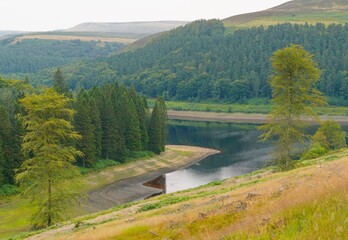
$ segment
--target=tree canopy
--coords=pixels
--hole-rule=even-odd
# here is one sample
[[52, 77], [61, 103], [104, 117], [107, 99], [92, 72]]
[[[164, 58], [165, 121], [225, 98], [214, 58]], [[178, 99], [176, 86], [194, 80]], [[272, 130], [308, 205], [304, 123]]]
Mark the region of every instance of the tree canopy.
[[[188, 100], [205, 100], [209, 99], [217, 101], [243, 102], [251, 98], [272, 98], [271, 87], [268, 80], [272, 70], [270, 57], [274, 51], [281, 49], [291, 44], [300, 44], [305, 50], [314, 54], [314, 58], [322, 72], [317, 85], [318, 89], [331, 98], [329, 103], [348, 104], [347, 57], [348, 45], [347, 41], [348, 25], [331, 24], [327, 26], [320, 23], [313, 25], [282, 24], [268, 27], [260, 27], [231, 31], [226, 29], [221, 21], [215, 20], [200, 20], [173, 30], [152, 41], [143, 48], [90, 61], [70, 66], [64, 69], [70, 89], [78, 88], [82, 86], [87, 89], [91, 88], [95, 85], [101, 85], [115, 81], [129, 86], [133, 85], [137, 91], [154, 98], [162, 95], [165, 99]], [[39, 75], [35, 78], [44, 81], [45, 77]]]
[[16, 180], [20, 187], [24, 196], [31, 198], [35, 204], [36, 210], [33, 215], [32, 222], [34, 228], [37, 228], [49, 226], [61, 219], [73, 201], [77, 201], [79, 195], [72, 190], [70, 179], [77, 181], [76, 177], [80, 174], [78, 169], [73, 165], [76, 156], [81, 156], [83, 153], [74, 148], [70, 143], [81, 138], [79, 134], [75, 131], [71, 122], [73, 118], [74, 111], [68, 108], [69, 99], [51, 89], [47, 89], [44, 93], [40, 94], [27, 96], [20, 101], [26, 113], [23, 117], [23, 121], [26, 131], [23, 139], [22, 150], [26, 158], [16, 174]]
[[304, 122], [304, 117], [311, 118], [318, 121], [316, 114], [313, 110], [312, 107], [324, 104], [325, 100], [322, 95], [315, 87], [318, 80], [320, 72], [316, 64], [313, 60], [313, 56], [298, 45], [294, 45], [281, 49], [275, 52], [272, 57], [273, 74], [270, 82], [272, 89], [272, 101], [274, 106], [269, 116], [268, 123], [259, 128], [264, 132], [260, 137], [263, 142], [274, 137], [276, 138], [275, 153], [275, 159], [283, 168], [288, 169], [291, 167], [291, 161], [296, 147], [303, 144], [306, 137], [306, 127], [309, 125]]

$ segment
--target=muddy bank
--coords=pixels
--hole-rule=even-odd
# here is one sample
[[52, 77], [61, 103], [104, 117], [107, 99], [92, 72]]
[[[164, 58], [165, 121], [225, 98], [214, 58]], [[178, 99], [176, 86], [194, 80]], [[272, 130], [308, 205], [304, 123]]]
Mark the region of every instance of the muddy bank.
[[[255, 114], [233, 113], [219, 113], [209, 112], [187, 111], [180, 111], [168, 110], [168, 119], [179, 120], [204, 121], [214, 122], [241, 123], [252, 123], [259, 124], [267, 122], [267, 114]], [[342, 125], [348, 125], [348, 116], [319, 116], [321, 120], [325, 121], [326, 120], [334, 120], [338, 122]], [[309, 119], [305, 121], [315, 123]]]
[[[144, 161], [139, 161], [126, 169], [129, 173], [128, 177], [116, 181], [112, 183], [92, 191], [88, 192], [86, 211], [90, 213], [101, 211], [121, 204], [147, 198], [147, 197], [161, 193], [164, 190], [142, 185], [164, 174], [175, 171], [179, 169], [185, 168], [202, 160], [210, 155], [219, 153], [219, 150], [197, 147], [185, 146], [169, 145], [166, 152], [162, 154], [159, 159], [152, 159]], [[112, 174], [119, 174], [116, 169]], [[119, 169], [120, 175], [123, 169]]]

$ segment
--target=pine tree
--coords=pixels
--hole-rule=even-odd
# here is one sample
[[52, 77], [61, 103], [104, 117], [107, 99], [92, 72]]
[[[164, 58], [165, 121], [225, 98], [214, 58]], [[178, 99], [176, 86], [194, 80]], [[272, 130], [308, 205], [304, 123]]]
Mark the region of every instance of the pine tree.
[[147, 149], [148, 141], [149, 140], [147, 131], [148, 127], [148, 117], [147, 110], [144, 105], [143, 98], [139, 96], [137, 96], [136, 92], [133, 86], [129, 89], [129, 95], [135, 106], [137, 111], [138, 118], [140, 131], [141, 139], [141, 149], [143, 150]]
[[68, 88], [66, 84], [66, 82], [61, 69], [62, 68], [58, 67], [57, 68], [53, 75], [53, 88], [57, 93], [64, 94], [68, 97], [72, 98], [72, 95]]
[[269, 118], [268, 123], [260, 128], [263, 132], [260, 138], [263, 142], [276, 136], [275, 157], [277, 162], [281, 168], [286, 169], [291, 168], [292, 155], [296, 144], [303, 144], [306, 136], [305, 130], [308, 125], [303, 120], [304, 116], [317, 120], [316, 114], [311, 107], [325, 103], [321, 93], [314, 88], [319, 79], [320, 72], [312, 58], [314, 57], [308, 53], [300, 45], [293, 45], [277, 51], [273, 54], [272, 59], [273, 75], [271, 81], [272, 91], [273, 97], [272, 101], [274, 106]]
[[74, 117], [74, 124], [78, 133], [82, 136], [82, 140], [77, 142], [77, 149], [85, 154], [77, 159], [83, 167], [88, 166], [92, 166], [96, 163], [98, 151], [97, 153], [97, 146], [95, 143], [95, 127], [92, 121], [91, 107], [89, 101], [87, 93], [83, 90], [81, 90], [78, 95], [74, 106], [76, 110], [76, 113]]
[[104, 99], [103, 104], [103, 109], [101, 113], [102, 139], [102, 157], [106, 159], [111, 159], [115, 160], [118, 158], [117, 155], [117, 138], [118, 133], [116, 127], [116, 122], [114, 109], [110, 100], [111, 99]]
[[6, 160], [5, 156], [3, 152], [2, 145], [3, 145], [1, 137], [0, 138], [0, 186], [2, 186], [4, 184], [8, 183], [8, 181], [6, 181], [5, 176], [5, 172], [4, 172], [6, 167], [9, 167], [7, 166], [6, 165]]
[[151, 114], [151, 117], [149, 123], [148, 135], [149, 137], [149, 150], [157, 154], [161, 153], [162, 149], [162, 147], [161, 134], [162, 134], [160, 126], [161, 124], [159, 105], [157, 101], [156, 101], [155, 105]]
[[91, 113], [92, 123], [94, 127], [95, 144], [96, 146], [97, 154], [97, 158], [101, 158], [102, 154], [102, 133], [101, 110], [103, 105], [102, 100], [100, 89], [101, 88], [94, 87], [90, 90], [88, 94], [89, 96], [89, 102], [91, 109]]
[[160, 129], [160, 141], [161, 151], [165, 151], [165, 148], [167, 136], [167, 112], [164, 99], [162, 97], [158, 97], [157, 100], [159, 111], [159, 120], [160, 118], [159, 126], [158, 126]]
[[137, 111], [134, 103], [132, 99], [129, 98], [127, 93], [128, 92], [124, 91], [121, 97], [121, 99], [123, 107], [123, 114], [125, 122], [125, 134], [126, 146], [130, 153], [141, 150], [141, 134], [139, 120]]
[[75, 161], [75, 157], [83, 154], [67, 143], [80, 139], [81, 137], [73, 128], [72, 123], [74, 111], [66, 107], [71, 101], [63, 95], [57, 93], [52, 89], [48, 89], [42, 94], [28, 96], [20, 100], [21, 103], [27, 114], [22, 117], [26, 130], [22, 145], [22, 150], [27, 158], [21, 166], [16, 175], [16, 180], [22, 191], [23, 196], [31, 198], [36, 210], [32, 218], [32, 223], [34, 228], [46, 227], [63, 218], [67, 211], [68, 207], [78, 200], [79, 195], [71, 190], [72, 184], [77, 182], [76, 179], [80, 174], [78, 168], [72, 165]]
[[97, 104], [96, 100], [93, 97], [89, 96], [89, 103], [88, 103], [90, 107], [90, 115], [92, 124], [94, 127], [94, 134], [93, 132], [94, 138], [94, 143], [96, 151], [96, 157], [97, 159], [101, 158], [102, 144], [101, 146], [102, 136], [102, 129], [101, 124], [100, 111]]
[[3, 168], [2, 172], [3, 174], [3, 178], [6, 183], [13, 184], [14, 182], [14, 169], [18, 167], [21, 162], [21, 157], [19, 141], [20, 141], [20, 136], [17, 135], [13, 126], [12, 125], [9, 114], [6, 108], [0, 105], [0, 138], [2, 139], [0, 147], [3, 155]]
[[141, 135], [141, 140], [142, 150], [148, 149], [147, 148], [149, 139], [147, 129], [148, 129], [149, 115], [148, 110], [144, 105], [142, 98], [143, 97], [138, 96], [137, 98], [136, 105], [138, 113], [140, 127]]

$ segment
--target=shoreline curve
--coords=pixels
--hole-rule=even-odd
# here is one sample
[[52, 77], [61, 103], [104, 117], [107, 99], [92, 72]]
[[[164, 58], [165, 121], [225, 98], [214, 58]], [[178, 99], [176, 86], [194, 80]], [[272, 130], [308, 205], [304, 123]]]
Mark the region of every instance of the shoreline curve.
[[[167, 151], [161, 154], [158, 159], [153, 158], [136, 162], [131, 164], [134, 168], [140, 168], [144, 171], [139, 170], [138, 173], [129, 176], [115, 181], [104, 186], [88, 192], [87, 197], [87, 204], [84, 209], [89, 213], [93, 213], [123, 204], [129, 202], [141, 200], [157, 194], [162, 193], [161, 189], [145, 186], [143, 184], [165, 174], [188, 167], [202, 160], [211, 155], [221, 153], [218, 150], [200, 147], [177, 145], [167, 145], [166, 147]], [[132, 166], [127, 168], [130, 173], [132, 172]], [[118, 174], [117, 168], [112, 174]], [[176, 155], [183, 155], [181, 156], [173, 156]]]

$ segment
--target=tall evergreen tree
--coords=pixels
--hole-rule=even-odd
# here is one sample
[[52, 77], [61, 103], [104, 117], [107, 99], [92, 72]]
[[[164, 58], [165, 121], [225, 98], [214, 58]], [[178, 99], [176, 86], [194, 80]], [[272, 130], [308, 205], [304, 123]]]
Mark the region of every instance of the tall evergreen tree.
[[137, 96], [136, 92], [133, 86], [129, 89], [129, 95], [135, 107], [136, 107], [138, 118], [140, 130], [141, 140], [141, 149], [144, 150], [147, 148], [148, 142], [148, 135], [147, 131], [148, 127], [148, 117], [147, 110], [144, 105], [143, 99], [141, 96]]
[[0, 147], [1, 145], [0, 150], [0, 186], [2, 186], [4, 184], [8, 183], [8, 181], [6, 181], [5, 176], [5, 168], [9, 166], [6, 166], [6, 160], [5, 156], [3, 152], [2, 145], [3, 145], [1, 137], [0, 138]]
[[68, 212], [67, 208], [71, 206], [79, 198], [79, 194], [73, 192], [72, 184], [76, 182], [76, 177], [80, 174], [78, 168], [72, 165], [75, 161], [75, 156], [81, 156], [82, 153], [66, 143], [80, 139], [80, 135], [74, 131], [72, 123], [74, 111], [66, 107], [70, 100], [63, 95], [57, 93], [52, 89], [47, 89], [43, 94], [27, 96], [20, 101], [26, 111], [26, 115], [23, 118], [26, 130], [22, 145], [22, 149], [27, 157], [16, 174], [16, 180], [20, 187], [24, 196], [31, 198], [36, 210], [33, 215], [32, 220], [33, 227], [37, 228], [49, 226], [61, 219]]
[[78, 95], [74, 106], [76, 110], [76, 113], [74, 117], [74, 124], [78, 133], [82, 136], [82, 140], [77, 142], [77, 149], [85, 154], [77, 159], [83, 167], [88, 166], [93, 166], [96, 162], [98, 153], [97, 146], [95, 142], [95, 126], [92, 121], [91, 106], [89, 102], [88, 96], [85, 90], [81, 90]]
[[160, 141], [161, 151], [165, 151], [165, 148], [167, 136], [167, 112], [164, 99], [162, 98], [164, 97], [158, 97], [157, 100], [159, 112], [159, 120], [160, 118], [159, 126], [158, 126], [160, 130]]
[[291, 168], [292, 155], [294, 152], [294, 147], [299, 143], [303, 143], [306, 136], [305, 130], [308, 124], [304, 123], [303, 116], [310, 117], [317, 120], [317, 116], [311, 107], [326, 103], [324, 99], [319, 91], [315, 87], [319, 79], [320, 72], [312, 56], [299, 45], [293, 45], [277, 51], [272, 56], [273, 75], [271, 79], [272, 92], [273, 96], [272, 102], [274, 106], [272, 111], [269, 116], [268, 123], [264, 125], [260, 128], [263, 132], [260, 137], [263, 142], [271, 138], [276, 137], [275, 154], [276, 161], [282, 168], [287, 169]]
[[134, 103], [132, 99], [129, 98], [127, 91], [124, 91], [121, 97], [121, 101], [123, 106], [123, 114], [125, 122], [125, 134], [126, 146], [130, 153], [141, 150], [141, 134], [139, 120], [137, 110]]
[[53, 84], [53, 88], [57, 93], [64, 94], [68, 97], [72, 98], [72, 95], [69, 90], [69, 88], [68, 88], [64, 77], [62, 71], [60, 67], [59, 68], [58, 66], [53, 75], [53, 81], [52, 79]]
[[161, 122], [160, 115], [160, 111], [157, 100], [152, 111], [151, 116], [149, 123], [148, 135], [149, 137], [149, 150], [157, 154], [161, 153], [162, 151], [162, 146], [161, 135], [162, 133], [160, 128]]
[[101, 158], [101, 154], [102, 148], [101, 144], [102, 134], [101, 120], [100, 115], [100, 111], [97, 105], [97, 103], [95, 99], [93, 97], [89, 96], [89, 103], [88, 103], [90, 107], [90, 115], [92, 124], [94, 127], [94, 134], [93, 132], [94, 137], [94, 141], [96, 152], [96, 157], [97, 159]]
[[[20, 136], [19, 129], [16, 129], [16, 127], [19, 128], [19, 126], [15, 126], [11, 121], [10, 116], [7, 110], [4, 106], [0, 106], [0, 132], [1, 146], [0, 146], [3, 156], [2, 163], [3, 161], [3, 178], [6, 183], [13, 184], [14, 182], [14, 170], [21, 164], [22, 158], [20, 150]], [[14, 119], [13, 122], [17, 122]]]
[[116, 160], [117, 158], [117, 151], [116, 153], [117, 144], [116, 140], [117, 136], [117, 131], [115, 127], [116, 123], [115, 115], [113, 107], [111, 101], [108, 99], [104, 99], [103, 104], [103, 110], [101, 114], [102, 138], [102, 157], [106, 159], [112, 159]]

